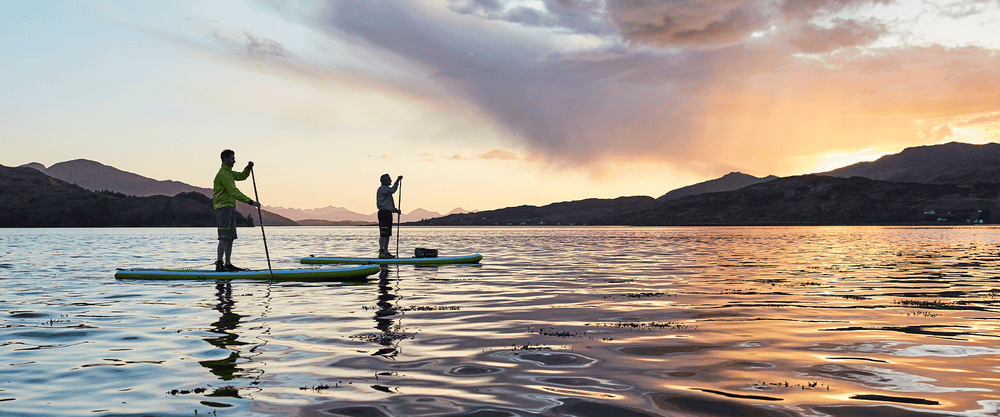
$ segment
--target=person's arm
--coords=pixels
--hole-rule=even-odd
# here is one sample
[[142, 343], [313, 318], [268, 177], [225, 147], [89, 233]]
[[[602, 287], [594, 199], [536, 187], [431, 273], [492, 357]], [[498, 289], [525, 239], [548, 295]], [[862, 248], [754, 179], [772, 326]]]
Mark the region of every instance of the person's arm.
[[233, 179], [236, 181], [241, 181], [247, 179], [251, 175], [251, 171], [254, 165], [252, 161], [247, 163], [247, 165], [242, 172], [237, 172], [233, 171]]
[[398, 178], [390, 189], [390, 194], [394, 194], [397, 190], [403, 177], [402, 176], [398, 176]]

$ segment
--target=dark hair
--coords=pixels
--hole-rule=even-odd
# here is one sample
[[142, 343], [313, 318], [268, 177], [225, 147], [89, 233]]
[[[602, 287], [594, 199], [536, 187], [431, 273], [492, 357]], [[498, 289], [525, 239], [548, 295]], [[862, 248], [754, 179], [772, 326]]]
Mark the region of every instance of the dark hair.
[[235, 152], [233, 150], [229, 149], [225, 149], [225, 150], [221, 152], [220, 157], [221, 159], [225, 159], [228, 156], [234, 156], [235, 154]]
[[384, 185], [390, 185], [391, 183], [391, 178], [389, 174], [383, 174], [380, 178], [380, 182]]

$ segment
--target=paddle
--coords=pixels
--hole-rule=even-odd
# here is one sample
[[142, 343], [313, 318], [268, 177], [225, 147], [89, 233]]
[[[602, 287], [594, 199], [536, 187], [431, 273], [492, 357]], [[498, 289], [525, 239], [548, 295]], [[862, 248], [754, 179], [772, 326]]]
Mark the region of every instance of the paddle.
[[399, 205], [397, 208], [398, 211], [397, 216], [397, 230], [396, 237], [397, 235], [396, 256], [398, 259], [399, 255], [399, 233], [400, 229], [399, 225], [401, 221], [401, 183], [398, 183], [399, 191]]
[[274, 280], [274, 276], [269, 257], [269, 253], [267, 247], [266, 236], [262, 219], [261, 209], [259, 203], [259, 196], [258, 196], [253, 167], [251, 167], [251, 176], [254, 188], [255, 200], [258, 204], [257, 211], [258, 209], [258, 216], [260, 223], [260, 227], [262, 232], [262, 236], [266, 255], [267, 259], [268, 267], [272, 280]]

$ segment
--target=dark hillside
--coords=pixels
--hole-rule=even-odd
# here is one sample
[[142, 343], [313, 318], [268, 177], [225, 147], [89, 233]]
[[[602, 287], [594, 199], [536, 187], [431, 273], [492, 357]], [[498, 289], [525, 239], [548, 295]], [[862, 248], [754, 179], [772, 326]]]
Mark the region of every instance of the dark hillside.
[[711, 192], [717, 192], [732, 191], [752, 185], [773, 180], [779, 178], [775, 176], [759, 177], [737, 172], [732, 172], [722, 177], [673, 190], [656, 199], [659, 201], [675, 200], [683, 197]]
[[586, 224], [594, 219], [611, 215], [618, 212], [632, 211], [650, 208], [656, 206], [656, 200], [647, 196], [621, 197], [614, 199], [588, 199], [576, 201], [555, 203], [540, 207], [528, 205], [473, 213], [454, 214], [443, 217], [409, 223], [415, 225], [542, 225]]
[[653, 208], [631, 212], [621, 212], [592, 221], [597, 224], [654, 225], [854, 225], [938, 223], [940, 218], [955, 223], [981, 220], [990, 223], [990, 214], [995, 212], [1000, 184], [983, 184], [972, 187], [938, 184], [898, 183], [872, 180], [860, 177], [840, 178], [816, 175], [783, 178], [729, 192], [702, 194], [662, 203]]
[[859, 163], [821, 174], [845, 178], [856, 176], [877, 180], [900, 182], [910, 182], [930, 184], [949, 184], [972, 185], [979, 183], [1000, 183], [1000, 144], [994, 143], [979, 145], [953, 142], [945, 144], [907, 148], [897, 154], [884, 156], [875, 161]]
[[[88, 227], [211, 226], [215, 226], [215, 214], [209, 198], [197, 193], [183, 193], [173, 197], [162, 196], [136, 197], [114, 192], [93, 192], [48, 176], [35, 169], [25, 167], [11, 168], [0, 165], [0, 227]], [[252, 219], [241, 217], [241, 225], [252, 225]]]

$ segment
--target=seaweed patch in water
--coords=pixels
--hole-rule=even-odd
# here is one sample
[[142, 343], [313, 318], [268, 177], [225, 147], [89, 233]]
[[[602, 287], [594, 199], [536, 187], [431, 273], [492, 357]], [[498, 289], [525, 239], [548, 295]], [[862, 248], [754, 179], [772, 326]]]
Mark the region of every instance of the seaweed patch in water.
[[383, 345], [389, 345], [398, 340], [411, 339], [416, 337], [412, 334], [401, 332], [397, 332], [387, 331], [389, 332], [377, 333], [371, 333], [349, 336], [349, 338], [368, 342], [377, 343]]
[[[756, 389], [767, 389], [770, 387], [793, 388], [800, 388], [803, 390], [810, 390], [813, 388], [819, 388], [819, 382], [806, 382], [805, 384], [799, 383], [794, 384], [790, 384], [786, 381], [780, 382], [768, 382], [760, 381], [759, 384], [755, 383], [751, 386]], [[825, 384], [822, 386], [825, 387], [827, 391], [830, 391], [831, 385]]]
[[833, 297], [837, 297], [846, 299], [857, 300], [868, 300], [872, 298], [864, 295], [842, 294], [825, 294], [822, 296]]
[[897, 300], [892, 304], [896, 304], [904, 306], [913, 306], [922, 308], [933, 309], [944, 309], [955, 308], [957, 307], [956, 303], [949, 303], [943, 302], [939, 300], [930, 301], [918, 300]]
[[198, 394], [200, 394], [205, 392], [208, 390], [205, 388], [196, 388], [192, 390], [181, 390], [175, 389], [168, 392], [166, 393], [174, 396], [179, 395], [185, 395], [193, 393]]
[[240, 398], [238, 389], [232, 385], [228, 385], [216, 389], [210, 394], [206, 395], [209, 397], [225, 397]]
[[677, 294], [671, 294], [660, 292], [641, 292], [639, 293], [632, 293], [620, 294], [604, 296], [604, 299], [631, 298], [636, 299], [640, 298], [659, 297], [677, 297]]
[[686, 325], [675, 322], [618, 322], [614, 323], [597, 323], [593, 325], [597, 327], [611, 327], [626, 328], [640, 330], [665, 329], [678, 330], [684, 330], [697, 329], [697, 326]]
[[406, 307], [398, 309], [401, 311], [452, 311], [459, 310], [462, 308], [459, 306], [414, 306], [412, 307]]
[[567, 337], [583, 337], [578, 333], [574, 332], [562, 331], [558, 331], [551, 327], [546, 328], [544, 327], [530, 327], [526, 328], [528, 333], [536, 333], [544, 336]]
[[930, 400], [919, 398], [890, 396], [875, 394], [858, 394], [849, 398], [854, 399], [872, 401], [880, 401], [909, 404], [930, 405], [939, 405], [939, 401]]
[[529, 343], [522, 346], [513, 345], [512, 350], [516, 351], [519, 350], [551, 350], [552, 348], [548, 346], [537, 344], [539, 345], [534, 345]]
[[921, 311], [915, 311], [913, 312], [908, 312], [902, 313], [900, 314], [904, 314], [907, 316], [920, 316], [932, 318], [941, 316], [941, 314]]

